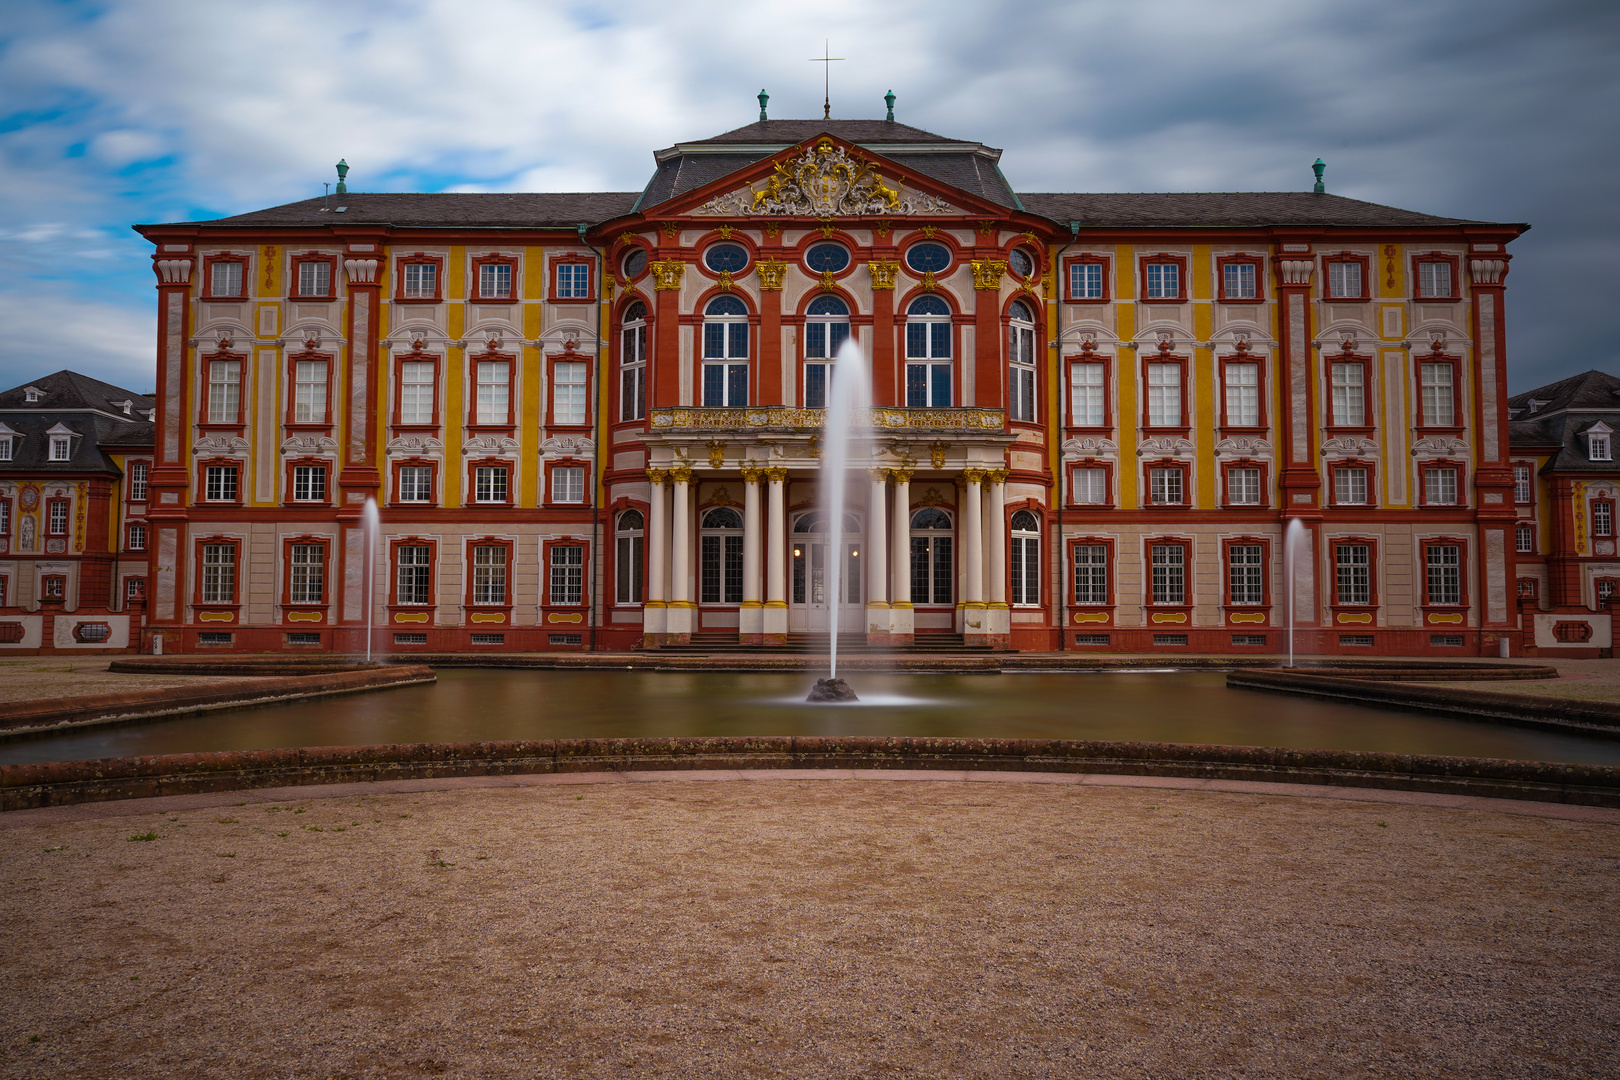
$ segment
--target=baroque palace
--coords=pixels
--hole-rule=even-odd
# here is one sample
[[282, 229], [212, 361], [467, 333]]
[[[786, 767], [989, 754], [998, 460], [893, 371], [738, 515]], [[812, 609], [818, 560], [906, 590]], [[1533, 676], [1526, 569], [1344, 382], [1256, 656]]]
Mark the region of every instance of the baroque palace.
[[[1548, 572], [1520, 574], [1526, 507], [1510, 453], [1504, 338], [1507, 245], [1527, 227], [1433, 216], [1329, 195], [1322, 187], [1291, 193], [1088, 194], [1014, 192], [992, 148], [895, 123], [889, 120], [767, 120], [663, 150], [643, 191], [580, 194], [367, 194], [348, 191], [219, 220], [137, 226], [153, 245], [159, 312], [156, 393], [138, 504], [114, 499], [115, 538], [138, 526], [145, 648], [360, 649], [370, 609], [378, 646], [399, 651], [609, 649], [699, 644], [775, 645], [829, 629], [828, 566], [843, 559], [843, 632], [897, 647], [931, 642], [1018, 649], [1281, 652], [1291, 614], [1305, 652], [1497, 653], [1503, 638], [1521, 641], [1520, 597]], [[839, 345], [853, 337], [871, 358], [873, 427], [842, 522], [819, 510], [822, 409]], [[1553, 570], [1534, 605], [1581, 603], [1579, 571]], [[112, 610], [137, 587], [55, 585], [109, 595]], [[367, 499], [379, 506], [378, 543], [365, 543]], [[1285, 535], [1296, 520], [1298, 558], [1285, 558]]]

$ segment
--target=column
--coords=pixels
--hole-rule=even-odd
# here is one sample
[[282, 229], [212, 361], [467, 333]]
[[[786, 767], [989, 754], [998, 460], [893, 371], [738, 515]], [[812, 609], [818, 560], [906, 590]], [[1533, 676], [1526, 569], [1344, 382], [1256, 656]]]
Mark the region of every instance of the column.
[[761, 533], [759, 482], [763, 471], [746, 463], [741, 470], [745, 485], [743, 570], [743, 599], [739, 615], [739, 643], [750, 645], [764, 644], [764, 617], [761, 599]]
[[[189, 360], [196, 354], [186, 346], [190, 315], [191, 277], [194, 261], [189, 242], [172, 244], [164, 243], [152, 258], [158, 291], [155, 461], [148, 480], [149, 564], [148, 625], [176, 625], [185, 622], [189, 572], [185, 538], [187, 529], [189, 477], [186, 450], [191, 429], [188, 417], [195, 416], [195, 403], [188, 400]], [[172, 631], [164, 635], [170, 651], [177, 651], [182, 638]], [[142, 633], [142, 651], [152, 651], [152, 633]], [[178, 247], [185, 254], [170, 254]]]
[[890, 474], [894, 482], [891, 538], [892, 542], [890, 605], [891, 625], [890, 640], [893, 645], [911, 645], [914, 641], [914, 612], [910, 588], [910, 519], [909, 482], [914, 472], [910, 468], [893, 469]]
[[985, 538], [988, 544], [988, 568], [989, 578], [987, 624], [993, 646], [1000, 648], [1010, 648], [1010, 610], [1007, 600], [1007, 554], [1008, 532], [1005, 511], [1005, 485], [1009, 470], [997, 469], [986, 473], [984, 521], [985, 525]]
[[763, 637], [765, 645], [785, 645], [787, 636], [786, 571], [785, 563], [786, 545], [786, 519], [785, 488], [787, 469], [778, 467], [767, 470], [765, 474], [768, 481], [767, 532], [766, 564], [767, 568], [766, 600], [763, 615]]
[[673, 486], [671, 593], [667, 616], [667, 639], [671, 644], [689, 644], [697, 608], [692, 601], [691, 548], [691, 469], [683, 465], [670, 470]]
[[650, 485], [648, 528], [646, 533], [648, 557], [647, 587], [643, 607], [643, 644], [650, 647], [663, 644], [666, 631], [667, 610], [668, 522], [666, 489], [668, 470], [649, 467], [646, 471]]
[[963, 633], [968, 644], [987, 645], [988, 633], [984, 595], [984, 530], [982, 510], [984, 470], [969, 468], [962, 472], [963, 493], [958, 533], [962, 543], [965, 589], [960, 607], [963, 612]]
[[1283, 407], [1276, 426], [1280, 436], [1279, 495], [1285, 532], [1290, 519], [1299, 519], [1308, 532], [1306, 544], [1311, 557], [1300, 559], [1294, 570], [1294, 626], [1317, 626], [1320, 616], [1315, 572], [1322, 514], [1318, 507], [1321, 482], [1313, 438], [1313, 420], [1318, 366], [1312, 352], [1311, 280], [1316, 264], [1307, 244], [1283, 244], [1286, 254], [1274, 258], [1279, 323], [1276, 373], [1284, 391]]
[[869, 644], [888, 645], [890, 633], [890, 608], [887, 601], [886, 536], [886, 481], [889, 471], [875, 468], [869, 470], [871, 483], [868, 501], [866, 551], [868, 577], [867, 588], [867, 639]]

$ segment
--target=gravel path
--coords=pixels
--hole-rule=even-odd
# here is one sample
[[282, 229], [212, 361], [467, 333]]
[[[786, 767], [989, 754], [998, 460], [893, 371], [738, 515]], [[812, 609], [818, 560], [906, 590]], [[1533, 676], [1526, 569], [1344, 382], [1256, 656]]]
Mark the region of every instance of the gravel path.
[[109, 660], [104, 657], [82, 657], [76, 658], [38, 657], [12, 660], [0, 660], [0, 703], [101, 694], [229, 681], [240, 676], [200, 676], [115, 674], [107, 670]]
[[1620, 826], [1475, 811], [1249, 794], [1013, 783], [783, 782], [663, 783], [475, 789], [304, 800], [16, 827], [0, 832], [2, 1075], [9, 1077], [381, 1078], [438, 1077], [1454, 1077], [1601, 1077], [1620, 1071]]

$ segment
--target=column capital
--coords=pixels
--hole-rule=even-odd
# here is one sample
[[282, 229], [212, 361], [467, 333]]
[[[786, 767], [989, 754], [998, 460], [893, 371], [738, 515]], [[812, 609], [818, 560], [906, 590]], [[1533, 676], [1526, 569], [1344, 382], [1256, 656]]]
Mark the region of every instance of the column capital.
[[893, 470], [874, 467], [867, 470], [871, 479], [875, 483], [883, 483], [891, 478]]
[[889, 471], [892, 479], [899, 484], [909, 484], [914, 474], [915, 470], [911, 468], [896, 468]]
[[1008, 478], [1010, 473], [1008, 469], [1003, 468], [988, 471], [986, 475], [991, 483], [998, 486], [1005, 484]]
[[988, 474], [986, 470], [974, 468], [966, 468], [962, 470], [961, 477], [964, 482], [971, 485], [977, 485], [983, 483]]
[[744, 481], [751, 484], [758, 482], [762, 477], [764, 470], [750, 465], [745, 465], [740, 468], [741, 475]]
[[784, 483], [788, 476], [788, 472], [786, 468], [778, 467], [773, 467], [766, 470], [765, 474], [768, 480], [773, 483]]
[[691, 482], [693, 474], [691, 468], [683, 465], [669, 470], [669, 476], [674, 482], [680, 484], [687, 484]]
[[662, 485], [667, 482], [669, 475], [669, 470], [653, 467], [647, 467], [645, 472], [650, 482], [655, 485]]

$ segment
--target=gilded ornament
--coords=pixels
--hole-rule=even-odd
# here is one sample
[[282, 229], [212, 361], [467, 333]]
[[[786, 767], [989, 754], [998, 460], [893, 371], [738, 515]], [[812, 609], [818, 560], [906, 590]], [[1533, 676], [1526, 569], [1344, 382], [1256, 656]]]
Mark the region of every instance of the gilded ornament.
[[691, 468], [683, 464], [670, 470], [669, 474], [672, 481], [679, 484], [689, 484], [692, 479], [693, 474]]
[[819, 281], [820, 288], [824, 292], [833, 292], [836, 288], [836, 280], [832, 271], [823, 271], [820, 276]]
[[981, 237], [989, 237], [995, 229], [995, 221], [985, 220], [976, 222], [976, 227], [978, 232]]
[[821, 459], [821, 437], [817, 434], [811, 436], [808, 444], [808, 448], [810, 456], [816, 459]]
[[729, 493], [729, 489], [722, 485], [713, 495], [710, 501], [711, 505], [728, 506], [733, 506], [738, 505]]
[[872, 481], [879, 483], [887, 482], [891, 474], [891, 470], [873, 467], [867, 470]]
[[618, 240], [624, 244], [630, 244], [638, 239], [633, 232], [625, 231], [618, 235]]
[[1000, 288], [1002, 276], [1006, 273], [1007, 265], [1004, 260], [971, 260], [970, 265], [974, 279], [974, 288], [981, 290], [991, 290]]
[[986, 470], [974, 468], [965, 468], [961, 474], [962, 480], [971, 485], [979, 485], [983, 483], [988, 475]]
[[718, 227], [716, 231], [722, 240], [731, 240], [734, 231], [734, 227], [723, 225]]
[[734, 284], [730, 271], [722, 271], [719, 276], [718, 281], [718, 286], [722, 292], [733, 292]]
[[926, 507], [935, 507], [952, 505], [944, 497], [937, 487], [929, 486], [918, 501], [919, 505]]
[[938, 230], [936, 225], [922, 225], [920, 230], [924, 238], [930, 240], [934, 239]]
[[774, 239], [778, 238], [781, 234], [781, 226], [773, 222], [767, 224], [764, 231], [767, 238]]
[[896, 260], [880, 260], [869, 261], [867, 265], [872, 278], [872, 289], [877, 290], [894, 290], [899, 264]]
[[892, 233], [893, 223], [890, 219], [880, 219], [873, 223], [876, 236], [886, 238]]
[[762, 478], [765, 471], [750, 463], [746, 463], [741, 466], [740, 472], [744, 481], [751, 484], [756, 483]]
[[871, 214], [956, 213], [956, 208], [933, 195], [922, 192], [906, 192], [903, 185], [889, 186], [873, 163], [862, 156], [824, 140], [795, 159], [775, 163], [770, 174], [756, 184], [719, 196], [693, 212], [702, 215], [743, 215], [798, 216], [822, 218], [861, 216]]
[[685, 264], [677, 260], [656, 260], [649, 265], [654, 277], [654, 287], [655, 291], [675, 290], [680, 288]]
[[666, 221], [660, 224], [660, 228], [664, 235], [668, 239], [675, 239], [679, 228], [679, 223], [672, 221]]
[[788, 469], [780, 467], [774, 467], [766, 470], [766, 476], [768, 481], [772, 483], [785, 483], [788, 476]]
[[1028, 243], [1033, 245], [1037, 243], [1037, 238], [1032, 231], [1027, 231], [1020, 236]]
[[907, 467], [890, 470], [890, 474], [896, 484], [909, 484], [915, 472], [914, 468]]
[[662, 485], [668, 481], [669, 477], [669, 470], [655, 467], [648, 467], [645, 471], [650, 482], [655, 485]]
[[721, 469], [724, 464], [724, 457], [725, 443], [720, 441], [712, 441], [707, 444], [710, 468]]
[[818, 226], [818, 230], [824, 239], [830, 239], [836, 230], [836, 226], [829, 221], [825, 221]]
[[786, 265], [782, 260], [762, 259], [755, 264], [759, 278], [761, 291], [782, 291]]
[[1008, 469], [1003, 468], [988, 471], [986, 475], [993, 484], [1000, 485], [1004, 485], [1008, 479], [1009, 473]]
[[[649, 410], [651, 428], [661, 431], [688, 430], [718, 432], [752, 429], [781, 429], [813, 431], [824, 426], [825, 409], [774, 406], [750, 408], [702, 407], [666, 407]], [[1004, 427], [1004, 410], [973, 407], [904, 408], [900, 407], [876, 407], [862, 416], [872, 428], [886, 430], [1000, 432]]]
[[935, 470], [944, 468], [946, 454], [949, 448], [948, 444], [937, 440], [929, 446], [930, 459]]
[[925, 271], [922, 276], [921, 285], [924, 291], [933, 292], [937, 290], [937, 282], [934, 273], [930, 271]]

